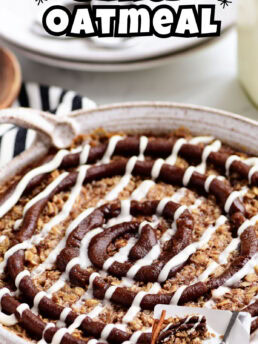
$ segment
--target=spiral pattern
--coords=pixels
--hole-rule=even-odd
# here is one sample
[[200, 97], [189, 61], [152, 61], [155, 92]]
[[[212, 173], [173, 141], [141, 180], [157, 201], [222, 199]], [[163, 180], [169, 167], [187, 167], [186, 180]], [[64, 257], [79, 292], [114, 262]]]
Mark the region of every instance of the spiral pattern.
[[[190, 139], [171, 137], [167, 139], [157, 138], [112, 136], [108, 143], [92, 146], [88, 144], [74, 151], [62, 150], [45, 158], [41, 165], [27, 172], [20, 181], [14, 183], [1, 197], [0, 217], [5, 218], [24, 195], [34, 194], [24, 207], [22, 218], [16, 221], [13, 238], [0, 265], [0, 272], [5, 272], [22, 297], [23, 303], [13, 288], [4, 288], [0, 290], [1, 311], [0, 322], [9, 327], [18, 323], [43, 344], [86, 344], [84, 339], [72, 334], [79, 328], [86, 337], [93, 337], [92, 342], [129, 343], [150, 343], [151, 335], [148, 331], [127, 331], [127, 326], [141, 310], [153, 310], [157, 304], [180, 304], [193, 303], [203, 298], [210, 298], [206, 306], [212, 305], [214, 295], [222, 296], [254, 270], [258, 260], [258, 242], [255, 227], [258, 216], [250, 217], [242, 199], [249, 189], [246, 185], [239, 191], [233, 189], [227, 178], [213, 174], [207, 174], [207, 163], [227, 176], [235, 174], [243, 180], [247, 180], [250, 186], [258, 186], [258, 175], [257, 158], [244, 159], [223, 149], [221, 142], [210, 137], [199, 137]], [[121, 177], [119, 183], [93, 208], [86, 209], [70, 223], [64, 236], [43, 262], [33, 269], [26, 269], [26, 251], [34, 247], [39, 247], [48, 236], [53, 227], [65, 220], [71, 212], [83, 186], [117, 176]], [[172, 197], [142, 201], [157, 180], [167, 185], [175, 185], [196, 190], [201, 195], [213, 195], [223, 214], [201, 234], [199, 240], [195, 240], [196, 221], [193, 212], [195, 208], [182, 205]], [[122, 320], [122, 324], [109, 324], [95, 319], [99, 312], [78, 314], [70, 307], [63, 307], [55, 301], [53, 294], [63, 288], [68, 283], [91, 292], [95, 298], [128, 309]], [[189, 283], [167, 292], [162, 291], [162, 286], [182, 271], [194, 254], [208, 245], [214, 233], [225, 223], [229, 223], [233, 239], [219, 257], [218, 262], [213, 261], [202, 274]], [[65, 191], [70, 195], [59, 213], [39, 231], [38, 226], [40, 217], [51, 200]], [[60, 278], [47, 290], [41, 290], [34, 279], [53, 266], [60, 272]], [[133, 176], [142, 180], [140, 186], [124, 201], [117, 197], [129, 183]], [[252, 330], [257, 329], [258, 300], [254, 297], [245, 310], [251, 313], [254, 318]], [[127, 238], [126, 244], [112, 256], [109, 251], [110, 246], [121, 238]], [[152, 287], [149, 291], [137, 291], [132, 287], [135, 282], [142, 286], [151, 283]], [[45, 184], [49, 174], [57, 169], [61, 172], [49, 185]], [[159, 232], [160, 222], [172, 224], [171, 229]], [[187, 167], [177, 165], [178, 156], [191, 163]], [[120, 280], [121, 284], [112, 284], [106, 276], [111, 276]], [[222, 273], [214, 274], [215, 270], [223, 265]], [[45, 185], [42, 191], [37, 192], [38, 185]], [[57, 321], [46, 324], [44, 318]], [[229, 264], [229, 256], [233, 253], [233, 257]], [[127, 286], [124, 279], [131, 280]], [[114, 155], [120, 157], [111, 160]]]

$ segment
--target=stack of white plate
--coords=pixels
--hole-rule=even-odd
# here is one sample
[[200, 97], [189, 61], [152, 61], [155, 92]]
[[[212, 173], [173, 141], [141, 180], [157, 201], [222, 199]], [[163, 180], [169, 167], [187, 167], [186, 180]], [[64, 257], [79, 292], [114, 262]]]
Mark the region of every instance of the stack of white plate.
[[[210, 37], [204, 38], [186, 38], [174, 37], [168, 38], [146, 37], [132, 38], [118, 44], [114, 44], [109, 38], [95, 39], [86, 38], [80, 39], [58, 38], [45, 34], [41, 26], [40, 20], [40, 16], [47, 6], [54, 4], [55, 0], [49, 0], [38, 6], [35, 0], [29, 0], [25, 1], [17, 0], [1, 0], [0, 9], [0, 37], [7, 43], [16, 48], [25, 55], [30, 58], [43, 63], [70, 69], [98, 71], [115, 71], [130, 70], [153, 67], [169, 61], [174, 56], [205, 44], [214, 39]], [[216, 19], [222, 20], [222, 35], [235, 23], [236, 1], [224, 8], [218, 0], [195, 0], [195, 4], [216, 4]], [[193, 4], [193, 0], [181, 0], [179, 4]], [[153, 4], [150, 0], [144, 0], [146, 4], [146, 1]], [[156, 3], [160, 6], [161, 2]]]

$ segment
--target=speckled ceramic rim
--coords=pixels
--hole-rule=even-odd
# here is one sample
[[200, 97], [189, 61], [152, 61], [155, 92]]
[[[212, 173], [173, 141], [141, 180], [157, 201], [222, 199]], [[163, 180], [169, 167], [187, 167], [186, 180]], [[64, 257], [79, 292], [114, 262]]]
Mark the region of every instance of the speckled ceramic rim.
[[[116, 131], [123, 130], [131, 132], [144, 132], [165, 133], [183, 126], [191, 130], [193, 134], [200, 135], [212, 135], [237, 148], [241, 148], [253, 154], [258, 155], [258, 145], [257, 141], [258, 133], [258, 122], [238, 115], [219, 110], [203, 107], [191, 105], [163, 102], [138, 102], [134, 103], [115, 104], [102, 106], [93, 110], [73, 112], [66, 117], [73, 121], [77, 130], [77, 134], [82, 134], [90, 132], [95, 129], [102, 127], [107, 130]], [[0, 170], [0, 183], [4, 183], [20, 170], [35, 161], [47, 152], [49, 146], [49, 142], [42, 139], [42, 135], [38, 135], [35, 142], [31, 148], [13, 160], [4, 168]], [[0, 328], [0, 344], [24, 344], [28, 343], [5, 329]], [[255, 344], [257, 337], [250, 343]], [[13, 114], [15, 118], [15, 108]]]

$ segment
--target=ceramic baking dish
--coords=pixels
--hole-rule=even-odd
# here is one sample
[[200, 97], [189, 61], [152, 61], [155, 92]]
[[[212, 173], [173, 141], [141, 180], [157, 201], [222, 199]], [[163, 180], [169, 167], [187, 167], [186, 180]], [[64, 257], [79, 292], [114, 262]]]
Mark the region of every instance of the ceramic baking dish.
[[[67, 146], [76, 135], [81, 134], [88, 133], [97, 128], [102, 127], [109, 131], [117, 131], [122, 130], [137, 133], [149, 132], [160, 133], [165, 133], [181, 127], [186, 127], [195, 135], [211, 135], [236, 148], [240, 148], [245, 151], [254, 155], [258, 156], [258, 122], [246, 118], [241, 116], [218, 110], [202, 107], [171, 103], [147, 102], [149, 103], [136, 103], [116, 104], [103, 106], [93, 110], [74, 112], [66, 117], [60, 118], [49, 115], [38, 111], [27, 109], [10, 109], [0, 112], [0, 123], [13, 123], [27, 128], [31, 128], [37, 130], [38, 134], [34, 143], [31, 148], [14, 159], [6, 166], [0, 170], [0, 183], [4, 183], [23, 168], [35, 161], [45, 154], [51, 145], [55, 145], [61, 148]], [[5, 344], [25, 344], [26, 342], [7, 330], [0, 328], [0, 343]], [[258, 343], [258, 330], [253, 337], [252, 344]]]

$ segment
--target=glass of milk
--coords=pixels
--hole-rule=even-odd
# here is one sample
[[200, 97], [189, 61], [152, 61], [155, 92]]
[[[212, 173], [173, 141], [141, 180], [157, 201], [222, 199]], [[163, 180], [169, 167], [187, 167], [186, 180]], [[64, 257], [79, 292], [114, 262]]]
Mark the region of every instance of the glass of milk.
[[238, 24], [238, 47], [239, 69], [239, 74], [240, 80], [246, 91], [251, 99], [256, 105], [258, 108], [258, 0], [239, 0], [238, 3], [239, 3]]

